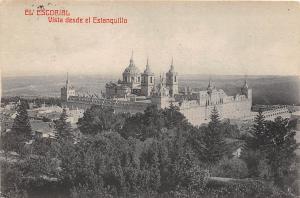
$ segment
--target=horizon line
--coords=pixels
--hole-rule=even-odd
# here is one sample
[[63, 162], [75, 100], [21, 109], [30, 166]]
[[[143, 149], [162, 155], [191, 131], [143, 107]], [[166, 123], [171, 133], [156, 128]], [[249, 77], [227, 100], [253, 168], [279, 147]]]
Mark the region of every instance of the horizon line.
[[[50, 76], [48, 77], [55, 76], [65, 76], [65, 74], [46, 74], [20, 75], [3, 75], [2, 73], [1, 78], [5, 78], [30, 77], [43, 77]], [[181, 74], [178, 74], [178, 76], [191, 75], [195, 75], [212, 76], [245, 76], [245, 74], [217, 74], [199, 73], [185, 73]], [[290, 77], [299, 77], [300, 79], [300, 75], [294, 74], [247, 74], [247, 77], [252, 76], [273, 76]], [[72, 76], [108, 76], [113, 77], [117, 76], [121, 76], [123, 75], [115, 74], [90, 74], [88, 73], [84, 74], [72, 73], [68, 72], [69, 75]]]

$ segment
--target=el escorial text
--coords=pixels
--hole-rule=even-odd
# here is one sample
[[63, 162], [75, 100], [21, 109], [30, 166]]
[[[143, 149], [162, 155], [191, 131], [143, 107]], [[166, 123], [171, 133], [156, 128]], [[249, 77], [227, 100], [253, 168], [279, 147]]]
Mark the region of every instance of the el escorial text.
[[44, 9], [25, 9], [23, 13], [27, 16], [46, 16], [49, 23], [62, 23], [83, 24], [127, 24], [129, 20], [125, 17], [97, 17], [93, 16], [83, 17], [72, 17], [70, 11], [66, 9], [48, 9], [42, 8]]

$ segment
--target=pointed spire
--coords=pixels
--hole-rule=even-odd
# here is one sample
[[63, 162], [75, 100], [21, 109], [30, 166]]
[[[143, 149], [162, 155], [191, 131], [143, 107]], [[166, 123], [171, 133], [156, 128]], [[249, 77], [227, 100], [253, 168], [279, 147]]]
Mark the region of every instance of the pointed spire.
[[174, 72], [173, 60], [173, 56], [172, 56], [170, 68], [170, 72]]
[[148, 55], [147, 57], [146, 66], [146, 70], [144, 71], [145, 73], [150, 72], [149, 59]]
[[211, 87], [212, 87], [211, 78], [211, 76], [209, 76], [209, 79], [208, 88]]
[[69, 82], [68, 75], [68, 71], [67, 73], [67, 77], [66, 84], [70, 83]]
[[130, 65], [128, 66], [133, 66], [133, 48], [132, 51], [130, 61]]
[[147, 55], [146, 69], [145, 67], [144, 74], [153, 75], [155, 74], [151, 71], [149, 63], [149, 58]]
[[209, 76], [209, 81], [207, 89], [210, 94], [214, 88], [213, 88], [211, 80], [211, 76]]
[[244, 78], [244, 83], [243, 88], [248, 88], [247, 79], [247, 75], [245, 75]]
[[147, 56], [147, 61], [146, 66], [149, 66], [149, 56]]

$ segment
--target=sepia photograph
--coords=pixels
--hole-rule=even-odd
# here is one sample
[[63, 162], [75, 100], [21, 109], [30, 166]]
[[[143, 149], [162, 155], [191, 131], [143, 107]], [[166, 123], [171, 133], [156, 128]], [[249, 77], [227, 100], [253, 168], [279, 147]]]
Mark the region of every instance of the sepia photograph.
[[0, 0], [0, 85], [1, 95], [0, 120], [1, 124], [0, 147], [0, 198], [295, 198], [300, 197], [300, 4], [296, 1], [148, 1], [20, 0]]

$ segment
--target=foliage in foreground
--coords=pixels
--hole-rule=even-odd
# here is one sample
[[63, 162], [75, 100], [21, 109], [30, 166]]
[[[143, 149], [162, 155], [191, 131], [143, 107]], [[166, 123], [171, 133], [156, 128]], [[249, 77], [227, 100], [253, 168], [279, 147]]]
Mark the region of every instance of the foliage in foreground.
[[[293, 132], [288, 126], [286, 120], [278, 118], [275, 122], [266, 122], [261, 118], [254, 126], [256, 132], [246, 140], [246, 146], [243, 155], [243, 159], [232, 158], [232, 150], [225, 140], [228, 135], [239, 137], [235, 128], [228, 123], [221, 123], [216, 109], [212, 112], [211, 121], [207, 126], [197, 127], [191, 126], [177, 109], [173, 106], [169, 109], [159, 110], [154, 107], [149, 107], [144, 114], [128, 115], [116, 115], [108, 109], [94, 107], [86, 112], [84, 116], [79, 122], [79, 127], [84, 135], [74, 143], [72, 132], [67, 122], [66, 113], [62, 114], [56, 125], [57, 139], [50, 141], [35, 139], [31, 146], [24, 148], [18, 162], [10, 164], [1, 164], [3, 186], [6, 193], [24, 196], [26, 192], [51, 186], [56, 190], [61, 186], [69, 190], [70, 197], [212, 197], [290, 197], [290, 195], [283, 193], [281, 184], [278, 179], [286, 179], [291, 177], [282, 177], [284, 168], [289, 168], [294, 156], [293, 152], [296, 147]], [[236, 178], [226, 182], [214, 180], [210, 176]], [[267, 177], [262, 176], [258, 182], [252, 179], [237, 180], [241, 178], [261, 176], [264, 172]], [[226, 134], [221, 133], [226, 129]], [[286, 155], [286, 160], [282, 157]]]

